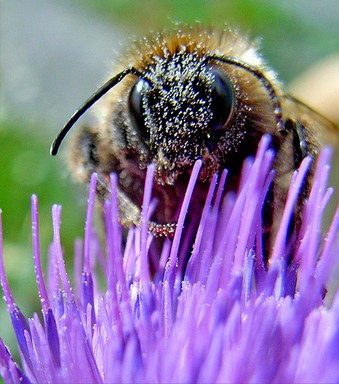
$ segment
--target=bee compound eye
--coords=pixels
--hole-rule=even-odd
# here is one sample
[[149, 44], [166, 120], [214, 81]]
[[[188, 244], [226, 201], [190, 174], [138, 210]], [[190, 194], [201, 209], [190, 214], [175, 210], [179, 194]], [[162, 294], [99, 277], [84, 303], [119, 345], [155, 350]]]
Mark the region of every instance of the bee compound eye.
[[212, 132], [217, 132], [224, 128], [225, 125], [230, 118], [232, 114], [234, 107], [234, 93], [233, 88], [231, 82], [224, 72], [220, 70], [215, 67], [211, 67], [211, 72], [213, 76], [213, 80], [211, 86], [211, 108], [212, 116], [211, 120], [209, 124]]
[[129, 97], [129, 111], [132, 118], [142, 137], [148, 139], [149, 137], [149, 133], [145, 123], [145, 113], [143, 101], [143, 97], [148, 86], [148, 83], [144, 79], [140, 78], [135, 84], [132, 88]]

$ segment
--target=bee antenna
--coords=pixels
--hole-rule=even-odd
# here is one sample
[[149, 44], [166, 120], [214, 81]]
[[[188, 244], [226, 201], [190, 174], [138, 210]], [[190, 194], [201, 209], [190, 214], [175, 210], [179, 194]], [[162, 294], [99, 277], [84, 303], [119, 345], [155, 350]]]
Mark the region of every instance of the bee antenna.
[[206, 57], [206, 61], [214, 60], [240, 67], [244, 69], [252, 74], [261, 82], [268, 93], [273, 105], [275, 118], [278, 132], [282, 131], [284, 128], [284, 122], [283, 122], [281, 106], [279, 97], [271, 82], [259, 69], [231, 56], [215, 55], [211, 54]]
[[57, 154], [61, 144], [67, 134], [73, 126], [84, 113], [95, 103], [112, 88], [122, 80], [126, 75], [131, 74], [139, 76], [143, 76], [143, 73], [133, 67], [128, 67], [110, 79], [104, 84], [78, 108], [70, 118], [66, 124], [62, 129], [54, 140], [50, 149], [50, 153], [53, 157]]

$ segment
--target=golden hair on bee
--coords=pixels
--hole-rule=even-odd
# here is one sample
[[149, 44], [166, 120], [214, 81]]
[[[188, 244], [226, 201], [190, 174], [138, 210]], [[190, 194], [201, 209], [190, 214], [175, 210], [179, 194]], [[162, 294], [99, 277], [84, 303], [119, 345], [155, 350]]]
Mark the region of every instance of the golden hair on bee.
[[[139, 225], [142, 194], [147, 164], [155, 163], [155, 177], [154, 194], [162, 208], [153, 213], [150, 229], [155, 235], [169, 236], [174, 232], [178, 211], [193, 165], [197, 159], [202, 159], [203, 163], [199, 178], [197, 198], [191, 204], [200, 211], [211, 177], [226, 168], [230, 171], [228, 189], [237, 189], [243, 159], [255, 154], [260, 139], [265, 134], [272, 135], [272, 146], [276, 152], [275, 164], [276, 175], [268, 196], [264, 224], [270, 239], [274, 234], [273, 221], [278, 222], [281, 215], [290, 177], [306, 155], [316, 156], [329, 134], [322, 134], [331, 130], [331, 123], [301, 103], [286, 95], [275, 73], [268, 66], [258, 51], [257, 44], [241, 34], [231, 29], [218, 30], [213, 28], [179, 26], [171, 31], [160, 32], [133, 43], [120, 57], [112, 71], [114, 75], [77, 110], [52, 144], [51, 153], [55, 155], [66, 134], [78, 119], [95, 103], [100, 100], [96, 121], [93, 126], [82, 128], [73, 138], [70, 151], [70, 168], [76, 179], [87, 183], [92, 172], [97, 172], [101, 182], [98, 188], [99, 196], [103, 199], [108, 189], [109, 173], [118, 173], [119, 198], [121, 222], [127, 226], [133, 224]], [[296, 211], [296, 223], [312, 176], [312, 169]]]

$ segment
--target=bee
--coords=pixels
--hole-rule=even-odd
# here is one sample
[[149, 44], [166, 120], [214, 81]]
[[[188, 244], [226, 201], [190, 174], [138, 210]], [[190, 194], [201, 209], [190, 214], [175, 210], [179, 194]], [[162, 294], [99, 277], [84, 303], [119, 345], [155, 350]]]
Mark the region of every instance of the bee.
[[[53, 142], [50, 153], [55, 156], [65, 136], [78, 119], [95, 103], [100, 100], [94, 125], [84, 127], [73, 137], [69, 158], [70, 168], [76, 180], [87, 183], [92, 172], [97, 172], [100, 182], [98, 186], [99, 197], [103, 200], [109, 189], [109, 175], [113, 172], [118, 173], [118, 197], [121, 223], [125, 226], [140, 225], [142, 194], [147, 165], [151, 162], [155, 164], [153, 195], [157, 198], [160, 209], [155, 210], [149, 224], [150, 231], [157, 236], [172, 236], [192, 167], [198, 158], [203, 160], [198, 182], [198, 197], [192, 203], [195, 209], [201, 209], [212, 176], [227, 168], [229, 172], [228, 189], [237, 189], [243, 160], [255, 154], [261, 137], [265, 134], [271, 135], [273, 147], [276, 153], [274, 164], [276, 174], [268, 195], [264, 213], [264, 225], [271, 239], [273, 222], [279, 222], [292, 172], [298, 168], [304, 156], [317, 156], [320, 147], [329, 139], [330, 131], [335, 132], [331, 123], [302, 103], [285, 94], [283, 88], [274, 71], [270, 69], [258, 51], [257, 44], [238, 32], [227, 28], [221, 31], [214, 28], [178, 26], [172, 31], [165, 31], [132, 43], [115, 66], [114, 73], [73, 115]], [[296, 214], [297, 221], [303, 200], [307, 197], [312, 176], [312, 169], [305, 183]]]

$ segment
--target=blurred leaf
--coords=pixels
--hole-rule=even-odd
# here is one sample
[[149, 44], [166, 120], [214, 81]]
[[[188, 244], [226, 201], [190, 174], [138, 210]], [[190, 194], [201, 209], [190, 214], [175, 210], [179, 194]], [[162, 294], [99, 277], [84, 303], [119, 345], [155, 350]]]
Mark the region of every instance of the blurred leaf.
[[166, 27], [173, 26], [173, 22], [181, 22], [190, 24], [197, 21], [222, 27], [226, 24], [239, 29], [254, 38], [262, 37], [262, 51], [272, 65], [281, 75], [282, 79], [288, 81], [304, 70], [316, 60], [337, 50], [339, 42], [339, 16], [328, 23], [326, 17], [326, 9], [328, 9], [328, 15], [331, 16], [331, 9], [336, 7], [333, 2], [327, 1], [321, 3], [313, 1], [301, 1], [297, 3], [291, 1], [283, 2], [274, 2], [267, 0], [244, 0], [240, 1], [232, 0], [225, 1], [217, 0], [165, 0], [161, 1], [155, 0], [133, 1], [121, 0], [114, 1], [108, 0], [95, 1], [91, 0], [85, 0], [80, 3], [89, 7], [93, 12], [100, 13], [107, 19], [124, 27], [132, 33], [141, 35]]

